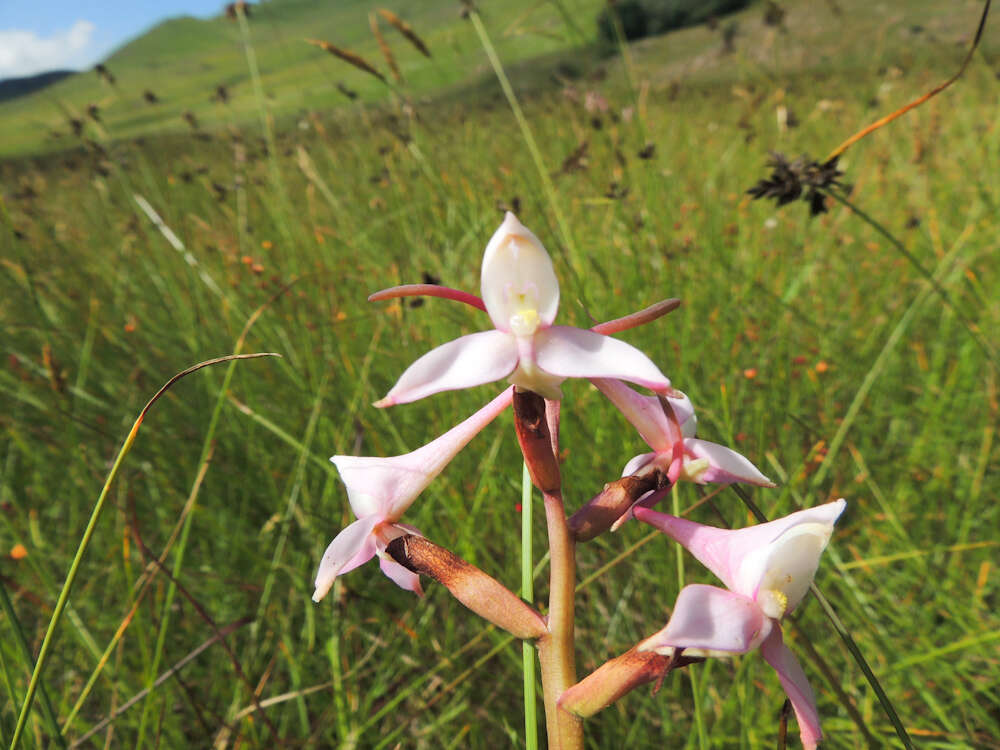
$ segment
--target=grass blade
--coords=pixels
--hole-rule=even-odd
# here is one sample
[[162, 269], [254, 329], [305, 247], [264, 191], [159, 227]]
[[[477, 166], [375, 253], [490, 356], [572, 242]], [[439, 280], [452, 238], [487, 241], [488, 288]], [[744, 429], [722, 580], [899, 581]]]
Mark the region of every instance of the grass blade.
[[135, 421], [115, 459], [96, 502], [58, 598], [41, 646], [18, 717], [9, 750], [15, 750], [20, 742], [53, 640], [55, 632], [67, 603], [84, 555], [95, 530], [111, 486], [135, 440], [146, 415], [155, 402], [180, 379], [201, 369], [224, 362], [265, 357], [280, 356], [274, 352], [230, 355], [203, 361], [176, 374], [163, 385], [146, 404]]

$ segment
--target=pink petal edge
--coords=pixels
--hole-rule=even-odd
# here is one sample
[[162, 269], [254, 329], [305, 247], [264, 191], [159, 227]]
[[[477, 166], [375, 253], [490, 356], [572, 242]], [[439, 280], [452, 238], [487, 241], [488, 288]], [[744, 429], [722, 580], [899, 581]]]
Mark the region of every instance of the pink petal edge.
[[489, 330], [460, 337], [429, 351], [410, 365], [386, 396], [374, 405], [379, 408], [411, 402], [442, 391], [461, 389], [496, 381], [508, 376], [516, 368], [518, 355], [516, 341], [513, 336], [497, 330]]
[[758, 646], [771, 630], [772, 622], [751, 599], [718, 587], [700, 584], [692, 584], [683, 588], [678, 595], [669, 621], [663, 629], [644, 642], [645, 649], [658, 651], [667, 647], [700, 649], [733, 653], [745, 653]]
[[463, 448], [483, 429], [512, 403], [513, 387], [508, 387], [488, 403], [460, 423], [427, 444], [407, 454], [384, 458], [335, 455], [332, 459], [347, 489], [349, 501], [356, 516], [379, 515], [389, 521], [396, 521], [415, 499]]
[[380, 556], [379, 562], [382, 572], [399, 587], [412, 592], [421, 597], [423, 596], [423, 591], [419, 575], [409, 570], [395, 561], [385, 556]]
[[644, 353], [625, 342], [587, 330], [566, 326], [553, 326], [535, 333], [536, 361], [539, 367], [549, 373], [563, 377], [594, 378], [610, 378], [632, 382], [657, 392], [671, 392], [670, 381]]
[[756, 466], [741, 454], [727, 447], [707, 441], [694, 438], [685, 438], [684, 443], [685, 450], [697, 459], [708, 459], [709, 467], [701, 477], [699, 483], [714, 483], [718, 484], [743, 483], [766, 487], [776, 487], [775, 483], [758, 470]]
[[635, 509], [634, 514], [636, 518], [657, 528], [685, 547], [729, 588], [733, 591], [749, 597], [754, 597], [762, 570], [749, 570], [744, 562], [749, 560], [764, 564], [766, 559], [760, 557], [759, 551], [765, 548], [789, 529], [804, 522], [833, 525], [846, 506], [846, 502], [841, 499], [817, 507], [798, 511], [777, 520], [740, 529], [730, 530], [700, 524], [688, 520], [642, 508]]
[[[654, 451], [665, 452], [671, 449], [674, 443], [683, 438], [678, 429], [665, 413], [658, 399], [638, 393], [620, 380], [608, 378], [591, 378], [592, 384], [600, 390], [637, 430], [642, 438]], [[680, 399], [672, 399], [675, 410], [678, 420], [684, 420], [683, 413], [680, 407]], [[693, 415], [693, 408], [689, 414]]]
[[813, 750], [822, 738], [822, 734], [816, 701], [807, 677], [797, 659], [784, 643], [780, 627], [775, 627], [761, 645], [761, 655], [776, 671], [783, 688], [790, 701], [799, 725], [801, 741], [806, 750]]
[[376, 553], [376, 541], [372, 531], [383, 520], [377, 516], [370, 516], [357, 520], [343, 529], [328, 546], [321, 560], [317, 573], [313, 601], [318, 602], [327, 594], [338, 576], [350, 571], [371, 559]]

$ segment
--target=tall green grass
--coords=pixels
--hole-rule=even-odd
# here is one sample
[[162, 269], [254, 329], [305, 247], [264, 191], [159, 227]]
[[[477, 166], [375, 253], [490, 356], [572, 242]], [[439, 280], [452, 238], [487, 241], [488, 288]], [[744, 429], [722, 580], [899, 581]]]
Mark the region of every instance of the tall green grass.
[[[524, 98], [516, 66], [511, 77], [565, 219], [567, 240], [519, 127], [493, 83], [397, 112], [304, 115], [266, 150], [259, 130], [237, 118], [208, 141], [176, 136], [136, 143], [107, 137], [107, 153], [77, 152], [0, 164], [5, 227], [0, 233], [0, 314], [4, 359], [0, 374], [0, 582], [12, 604], [0, 627], [0, 743], [9, 743], [33, 666], [18, 638], [36, 655], [99, 488], [137, 412], [166, 378], [194, 362], [230, 353], [256, 310], [243, 350], [280, 352], [284, 358], [186, 378], [159, 401], [112, 486], [39, 682], [70, 745], [138, 694], [140, 699], [84, 743], [89, 746], [273, 746], [278, 744], [359, 747], [492, 747], [522, 744], [521, 656], [515, 642], [479, 623], [435, 585], [418, 601], [367, 567], [344, 577], [320, 607], [310, 601], [312, 575], [328, 541], [351, 517], [329, 454], [395, 454], [417, 447], [475, 409], [494, 389], [445, 394], [384, 412], [370, 408], [409, 363], [433, 345], [485, 326], [478, 313], [444, 302], [366, 304], [367, 293], [429, 273], [448, 285], [475, 290], [482, 247], [509, 205], [552, 251], [562, 283], [561, 321], [587, 326], [673, 295], [685, 300], [680, 311], [625, 338], [650, 354], [698, 406], [702, 436], [734, 446], [781, 484], [754, 497], [769, 516], [844, 495], [849, 504], [817, 579], [871, 664], [919, 747], [991, 747], [1000, 733], [997, 595], [997, 373], [962, 321], [877, 231], [839, 204], [815, 221], [800, 207], [749, 202], [743, 192], [762, 175], [767, 149], [822, 154], [857, 127], [949, 75], [977, 19], [977, 4], [960, 4], [946, 17], [914, 4], [890, 16], [841, 0], [842, 16], [792, 3], [784, 34], [759, 26], [759, 9], [742, 17], [736, 55], [726, 57], [709, 30], [696, 29], [633, 47], [629, 77], [613, 62], [598, 76], [558, 81]], [[994, 33], [956, 87], [852, 149], [845, 160], [853, 201], [889, 229], [937, 280], [984, 340], [996, 347], [998, 326], [998, 157]], [[640, 690], [586, 722], [591, 747], [658, 746], [772, 747], [784, 694], [767, 665], [751, 657], [700, 665], [694, 691], [684, 675], [668, 677], [657, 695]], [[519, 457], [508, 417], [475, 440], [411, 509], [407, 521], [511, 586], [519, 579]], [[674, 548], [636, 524], [580, 548], [579, 667], [584, 673], [663, 626], [678, 588]], [[817, 691], [829, 748], [865, 745], [857, 716], [881, 747], [898, 742], [870, 689], [816, 605], [809, 603], [788, 635]], [[617, 474], [642, 445], [598, 393], [581, 383], [568, 383], [562, 433], [567, 504], [574, 508]], [[701, 521], [750, 522], [737, 497], [725, 493], [693, 513]], [[52, 722], [39, 702], [27, 721], [23, 747], [51, 745]], [[137, 206], [135, 194], [147, 200], [184, 245], [177, 251]], [[560, 164], [586, 140], [583, 168], [560, 173]], [[233, 658], [217, 643], [186, 658], [227, 627]], [[699, 490], [685, 486], [676, 500], [682, 509], [698, 501]], [[798, 127], [779, 128], [778, 106], [796, 113]], [[587, 111], [587, 92], [603, 95], [608, 111]], [[688, 47], [702, 50], [681, 68], [672, 56]], [[545, 601], [544, 567], [538, 567], [534, 595]], [[696, 566], [687, 565], [687, 581], [710, 581]], [[492, 38], [507, 27], [486, 15]], [[825, 666], [807, 656], [806, 636]]]

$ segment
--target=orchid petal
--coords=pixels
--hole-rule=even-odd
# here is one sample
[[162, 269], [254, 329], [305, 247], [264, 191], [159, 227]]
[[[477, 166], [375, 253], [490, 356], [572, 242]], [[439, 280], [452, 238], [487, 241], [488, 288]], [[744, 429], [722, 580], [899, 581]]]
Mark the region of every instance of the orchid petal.
[[376, 541], [372, 532], [382, 519], [377, 516], [368, 516], [354, 522], [341, 531], [324, 552], [317, 574], [313, 600], [318, 603], [329, 591], [337, 577], [355, 568], [371, 559], [376, 553]]
[[642, 507], [638, 507], [633, 510], [635, 518], [658, 529], [682, 545], [725, 584], [729, 588], [735, 591], [735, 569], [731, 567], [730, 562], [725, 556], [719, 554], [720, 548], [724, 548], [725, 536], [734, 532], [705, 525]]
[[684, 587], [679, 593], [670, 619], [663, 629], [642, 643], [642, 650], [665, 651], [670, 647], [732, 653], [745, 653], [758, 646], [771, 630], [772, 622], [751, 599], [714, 586], [694, 584]]
[[[811, 569], [814, 573], [813, 560], [817, 561], [822, 548], [814, 544], [805, 545], [796, 540], [786, 553], [780, 545], [782, 535], [799, 525], [806, 525], [805, 534], [825, 533], [828, 541], [834, 523], [847, 505], [843, 499], [820, 506], [796, 512], [777, 520], [737, 530], [719, 529], [643, 508], [635, 508], [634, 517], [659, 529], [688, 549], [692, 554], [734, 592], [756, 599], [763, 581], [777, 583], [782, 575], [793, 574], [793, 588], [788, 589], [787, 613], [799, 600], [792, 602], [792, 595], [797, 594], [804, 572]], [[810, 553], [807, 559], [797, 559], [804, 552]], [[798, 539], [796, 534], [788, 539]]]
[[670, 389], [670, 381], [644, 353], [627, 343], [583, 329], [565, 326], [554, 326], [538, 331], [535, 335], [536, 360], [539, 367], [549, 373], [563, 377], [610, 378], [632, 382], [659, 392], [665, 392]]
[[423, 590], [419, 579], [419, 575], [397, 562], [385, 552], [386, 548], [391, 541], [401, 536], [412, 534], [422, 538], [422, 533], [417, 529], [407, 524], [397, 523], [387, 523], [380, 526], [376, 531], [376, 551], [382, 572], [401, 588], [414, 592], [419, 596], [423, 596]]
[[768, 487], [776, 486], [769, 478], [764, 475], [745, 457], [732, 449], [707, 441], [688, 437], [684, 441], [685, 452], [693, 455], [695, 460], [707, 460], [708, 466], [688, 478], [700, 484], [710, 483], [725, 484], [739, 482]]
[[666, 397], [675, 410], [675, 414], [681, 426], [681, 431], [684, 438], [692, 438], [696, 435], [697, 427], [697, 419], [694, 412], [693, 406], [687, 396], [680, 391], [676, 391], [682, 398], [668, 396]]
[[399, 587], [413, 592], [419, 596], [423, 596], [423, 591], [418, 574], [406, 568], [387, 556], [380, 556], [379, 562], [382, 572], [395, 583]]
[[504, 221], [491, 238], [484, 253], [481, 276], [481, 290], [487, 313], [498, 330], [510, 332], [512, 319], [529, 313], [537, 323], [547, 327], [554, 320], [559, 304], [559, 286], [550, 256], [536, 236], [519, 222], [512, 212], [507, 212]]
[[646, 453], [635, 456], [627, 463], [622, 473], [622, 477], [629, 476], [637, 473], [646, 466], [653, 462], [661, 454], [655, 453]]
[[[590, 381], [610, 400], [636, 429], [640, 435], [654, 451], [661, 452], [669, 451], [675, 442], [683, 438], [683, 433], [679, 434], [674, 422], [668, 418], [657, 397], [640, 394], [619, 380], [606, 378], [594, 378]], [[685, 427], [690, 423], [690, 430], [695, 427], [694, 411], [690, 401], [685, 394], [680, 397], [668, 397], [668, 401], [673, 409], [678, 423]]]
[[511, 404], [513, 388], [507, 388], [493, 400], [462, 422], [431, 442], [407, 454], [386, 458], [371, 457], [335, 456], [331, 459], [336, 466], [347, 489], [349, 501], [356, 516], [378, 515], [389, 521], [396, 521], [415, 499], [473, 437]]
[[[826, 547], [833, 532], [833, 525], [846, 506], [846, 502], [842, 499], [813, 509], [797, 512], [783, 519], [741, 531], [748, 531], [783, 523], [767, 530], [772, 539], [764, 543], [760, 535], [743, 535], [735, 531], [729, 542], [731, 556], [739, 556], [742, 560], [737, 580], [739, 588], [756, 599], [770, 616], [778, 618], [794, 610], [806, 594], [818, 568], [820, 556]], [[786, 523], [794, 517], [794, 524]]]
[[464, 336], [437, 347], [416, 360], [402, 375], [386, 396], [374, 405], [382, 407], [411, 402], [442, 391], [466, 388], [499, 380], [509, 375], [516, 367], [518, 357], [516, 339], [511, 335], [495, 329]]
[[518, 336], [516, 338], [518, 350], [518, 365], [507, 380], [520, 390], [531, 391], [550, 401], [562, 401], [561, 385], [565, 378], [550, 374], [539, 368], [535, 360], [535, 336]]
[[805, 750], [813, 750], [822, 738], [818, 713], [814, 694], [803, 670], [795, 656], [784, 644], [780, 627], [774, 627], [761, 646], [761, 655], [776, 671], [783, 688], [790, 701], [799, 725], [801, 741]]

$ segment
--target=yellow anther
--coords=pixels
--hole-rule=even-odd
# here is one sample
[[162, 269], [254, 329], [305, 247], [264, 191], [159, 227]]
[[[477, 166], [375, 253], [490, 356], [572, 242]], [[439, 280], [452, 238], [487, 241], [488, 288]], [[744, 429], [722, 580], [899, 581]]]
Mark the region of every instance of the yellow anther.
[[765, 614], [769, 617], [776, 619], [783, 617], [788, 607], [788, 597], [783, 591], [776, 589], [768, 589], [760, 592], [757, 598], [758, 603]]
[[711, 466], [710, 462], [706, 457], [701, 459], [689, 460], [685, 459], [682, 470], [681, 476], [686, 479], [695, 482], [699, 482], [703, 476]]
[[510, 317], [509, 323], [511, 331], [517, 336], [529, 336], [535, 333], [540, 324], [540, 318], [536, 309], [532, 308], [522, 308]]

